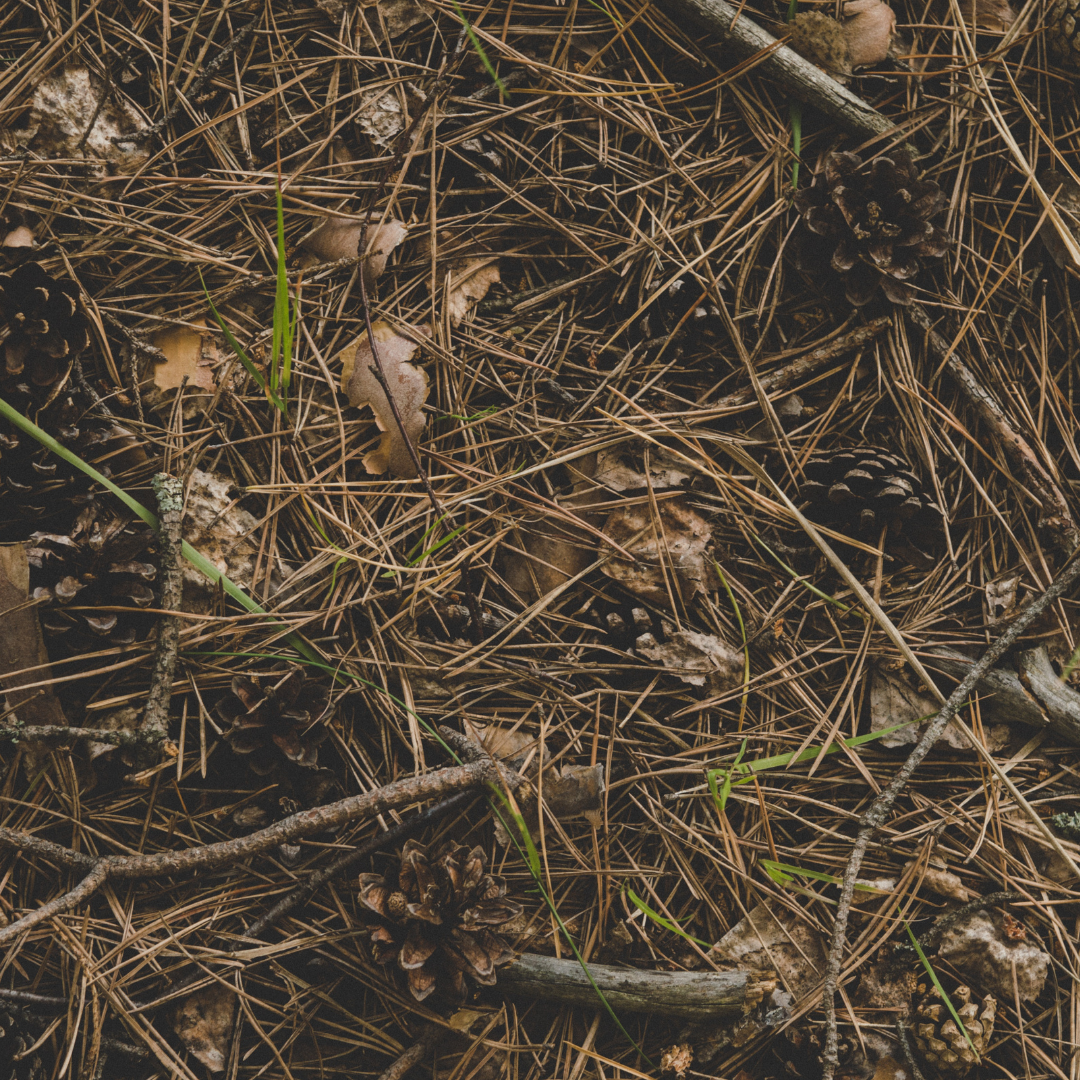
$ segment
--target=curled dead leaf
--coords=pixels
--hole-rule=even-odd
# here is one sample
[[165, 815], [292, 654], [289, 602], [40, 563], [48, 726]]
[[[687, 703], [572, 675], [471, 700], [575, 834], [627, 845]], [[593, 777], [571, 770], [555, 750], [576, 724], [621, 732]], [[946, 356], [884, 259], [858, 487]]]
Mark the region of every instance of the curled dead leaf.
[[887, 59], [890, 45], [895, 31], [896, 19], [892, 8], [881, 0], [849, 0], [844, 6], [843, 28], [847, 43], [849, 64], [854, 71], [880, 63]]
[[[373, 476], [388, 471], [395, 477], [413, 478], [417, 473], [382, 386], [373, 371], [374, 363], [370, 340], [365, 334], [341, 351], [337, 357], [342, 363], [342, 389], [353, 407], [371, 406], [379, 429], [383, 434], [378, 446], [363, 458], [364, 468]], [[429, 331], [426, 327], [408, 326], [409, 337], [404, 336], [381, 319], [373, 324], [373, 332], [386, 380], [407, 434], [415, 446], [426, 422], [422, 409], [428, 393], [428, 382], [424, 371], [410, 362]]]
[[[357, 257], [364, 221], [339, 216], [331, 216], [324, 219], [319, 226], [300, 242], [301, 255], [300, 263], [303, 267]], [[389, 256], [407, 237], [407, 227], [398, 219], [389, 219], [380, 225], [374, 225], [369, 230], [366, 256], [363, 262], [365, 287], [370, 288], [384, 272]]]
[[719, 693], [739, 685], [742, 681], [744, 668], [742, 651], [733, 648], [715, 636], [686, 630], [680, 630], [668, 634], [665, 643], [659, 644], [651, 633], [639, 636], [634, 651], [645, 657], [660, 663], [682, 681], [691, 685], [704, 686], [707, 681], [711, 693]]
[[468, 259], [452, 265], [446, 295], [447, 314], [452, 327], [457, 327], [466, 317], [476, 304], [485, 298], [491, 286], [501, 280], [498, 261], [490, 257]]
[[223, 1072], [226, 1066], [236, 1004], [236, 995], [233, 990], [217, 982], [181, 1000], [175, 1012], [173, 1029], [186, 1049], [211, 1072]]
[[216, 389], [214, 368], [220, 359], [213, 336], [200, 320], [196, 327], [180, 326], [171, 326], [156, 333], [151, 341], [165, 357], [165, 362], [153, 365], [153, 379], [156, 386], [162, 391], [179, 388], [187, 377], [188, 387], [198, 387], [211, 393]]
[[17, 143], [42, 156], [53, 158], [84, 158], [93, 163], [91, 170], [95, 175], [103, 175], [108, 171], [134, 173], [149, 160], [150, 150], [140, 141], [114, 143], [114, 138], [134, 134], [144, 127], [141, 116], [116, 87], [107, 88], [100, 78], [85, 67], [67, 66], [37, 81], [30, 103], [29, 127], [13, 133]]
[[677, 497], [657, 503], [658, 523], [654, 518], [650, 504], [637, 504], [618, 509], [609, 516], [603, 527], [604, 535], [635, 557], [633, 563], [616, 554], [603, 564], [602, 572], [632, 593], [646, 600], [663, 605], [670, 603], [668, 583], [688, 602], [712, 583], [714, 576], [705, 552], [712, 539], [712, 528], [689, 504], [685, 498]]

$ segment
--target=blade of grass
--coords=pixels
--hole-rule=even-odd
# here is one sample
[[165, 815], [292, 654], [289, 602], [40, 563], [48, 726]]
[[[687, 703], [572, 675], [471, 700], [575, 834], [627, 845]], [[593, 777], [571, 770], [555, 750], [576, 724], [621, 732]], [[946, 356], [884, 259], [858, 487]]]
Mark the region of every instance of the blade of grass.
[[[75, 467], [108, 490], [139, 518], [156, 531], [159, 527], [157, 516], [113, 482], [54, 439], [4, 400], [0, 398], [0, 415], [62, 459]], [[181, 550], [184, 557], [213, 584], [220, 584], [223, 590], [250, 613], [274, 619], [271, 615], [187, 542], [183, 540]], [[290, 645], [308, 660], [315, 660], [318, 654], [298, 634], [290, 633], [285, 637]], [[275, 619], [272, 625], [279, 627], [284, 625]]]
[[712, 949], [712, 943], [706, 942], [682, 930], [677, 924], [658, 913], [632, 890], [628, 885], [624, 890], [632, 903], [650, 919], [657, 924], [689, 941], [701, 946], [707, 950]]
[[234, 337], [215, 307], [202, 277], [201, 271], [199, 271], [200, 282], [212, 314], [223, 333], [228, 343], [249, 373], [276, 408], [284, 414], [287, 408], [276, 394], [267, 384], [265, 379]]
[[279, 183], [276, 189], [277, 237], [277, 276], [274, 315], [271, 366], [272, 385], [276, 391], [280, 385], [283, 400], [287, 401], [287, 395], [291, 379], [292, 341], [292, 326], [289, 307], [289, 294], [286, 265], [283, 202], [281, 189]]
[[905, 928], [910, 938], [912, 944], [923, 966], [946, 1006], [956, 1026], [963, 1034], [965, 1039], [978, 1059], [979, 1055], [959, 1015], [945, 991], [929, 961], [909, 925], [905, 921]]
[[865, 615], [861, 611], [845, 605], [809, 582], [804, 580], [796, 571], [782, 560], [757, 534], [751, 533], [752, 539], [768, 553], [791, 577], [818, 597], [832, 604], [845, 613], [854, 611], [858, 614]]
[[509, 94], [486, 54], [476, 34], [457, 0], [452, 0], [456, 12], [469, 38], [470, 42], [476, 51], [483, 65], [498, 88], [502, 99], [507, 101]]

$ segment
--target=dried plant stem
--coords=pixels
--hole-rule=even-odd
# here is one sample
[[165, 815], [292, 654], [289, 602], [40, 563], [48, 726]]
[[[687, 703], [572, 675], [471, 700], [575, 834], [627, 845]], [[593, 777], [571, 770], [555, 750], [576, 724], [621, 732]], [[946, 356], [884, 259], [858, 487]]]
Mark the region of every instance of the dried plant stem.
[[[145, 768], [157, 763], [151, 757], [159, 756], [168, 736], [169, 709], [180, 634], [180, 620], [176, 614], [165, 614], [160, 619], [154, 663], [142, 726], [144, 748], [140, 755], [140, 765]], [[159, 472], [151, 479], [151, 486], [159, 504], [159, 546], [162, 581], [161, 607], [168, 612], [176, 612], [181, 608], [183, 579], [181, 565], [183, 494], [183, 483], [178, 479]]]
[[437, 1043], [439, 1036], [443, 1033], [433, 1027], [422, 1035], [418, 1041], [403, 1051], [395, 1061], [379, 1076], [378, 1080], [401, 1080], [414, 1066], [418, 1065]]
[[300, 838], [363, 818], [454, 793], [502, 782], [503, 772], [486, 756], [481, 760], [440, 770], [418, 777], [398, 781], [377, 790], [297, 813], [273, 825], [245, 837], [175, 852], [163, 852], [142, 856], [109, 856], [94, 858], [5, 827], [0, 827], [0, 846], [37, 854], [68, 868], [88, 870], [86, 877], [74, 888], [0, 930], [0, 946], [48, 919], [71, 909], [109, 881], [135, 879], [207, 870], [229, 865]]
[[837, 1023], [835, 999], [846, 940], [846, 929], [850, 914], [856, 880], [872, 837], [884, 822], [893, 805], [922, 761], [971, 694], [976, 685], [1037, 617], [1080, 577], [1080, 558], [1074, 558], [1061, 572], [1057, 578], [987, 650], [949, 697], [938, 713], [928, 724], [922, 736], [890, 783], [876, 798], [862, 820], [846, 866], [829, 949], [823, 991], [827, 1028], [823, 1060], [824, 1064], [823, 1080], [832, 1080], [838, 1063], [837, 1044]]
[[908, 319], [926, 333], [930, 349], [938, 357], [1003, 450], [1010, 461], [1023, 475], [1025, 484], [1041, 503], [1039, 525], [1046, 527], [1063, 553], [1070, 556], [1080, 544], [1080, 534], [1063, 492], [1039, 460], [1029, 443], [1012, 425], [995, 399], [950, 347], [944, 338], [934, 330], [929, 315], [918, 305], [912, 305], [907, 311]]

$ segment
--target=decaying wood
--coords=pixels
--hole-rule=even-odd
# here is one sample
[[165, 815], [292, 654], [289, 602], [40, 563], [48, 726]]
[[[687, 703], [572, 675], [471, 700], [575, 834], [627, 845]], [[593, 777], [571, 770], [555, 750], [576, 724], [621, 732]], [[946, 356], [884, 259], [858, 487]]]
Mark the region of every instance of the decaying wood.
[[722, 0], [664, 0], [662, 7], [675, 17], [689, 19], [709, 31], [721, 35], [740, 54], [747, 57], [763, 55], [760, 65], [761, 73], [775, 80], [800, 101], [812, 106], [845, 128], [866, 138], [875, 138], [897, 129], [892, 121], [842, 86], [824, 72], [755, 24], [741, 9]]
[[[589, 963], [589, 972], [615, 1012], [644, 1013], [704, 1023], [728, 1016], [735, 1016], [758, 1003], [776, 987], [776, 981], [769, 973], [641, 971]], [[507, 994], [593, 1008], [599, 1006], [596, 990], [576, 960], [562, 959], [526, 953], [510, 966], [499, 970], [498, 985]]]

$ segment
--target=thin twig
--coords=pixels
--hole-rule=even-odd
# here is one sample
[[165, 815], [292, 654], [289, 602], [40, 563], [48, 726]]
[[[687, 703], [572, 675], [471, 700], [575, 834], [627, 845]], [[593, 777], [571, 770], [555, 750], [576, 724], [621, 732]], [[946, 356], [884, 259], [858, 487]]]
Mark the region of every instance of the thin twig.
[[[143, 751], [138, 755], [140, 767], [147, 768], [155, 764], [168, 737], [168, 719], [180, 632], [180, 620], [176, 614], [161, 615], [154, 662], [143, 720], [141, 726], [144, 736]], [[181, 567], [183, 483], [178, 479], [159, 472], [151, 479], [151, 486], [158, 501], [159, 513], [159, 547], [162, 582], [161, 606], [167, 612], [179, 611], [182, 604], [183, 573]]]
[[401, 1080], [414, 1066], [418, 1065], [437, 1043], [438, 1036], [445, 1034], [436, 1028], [428, 1031], [415, 1043], [400, 1054], [398, 1058], [379, 1076], [378, 1080]]
[[824, 1065], [823, 1080], [832, 1080], [838, 1063], [837, 1044], [837, 1023], [835, 999], [846, 940], [846, 929], [850, 913], [856, 880], [871, 839], [884, 822], [892, 806], [922, 761], [968, 698], [979, 681], [1041, 613], [1080, 577], [1080, 558], [1074, 557], [1057, 578], [989, 648], [956, 688], [937, 714], [928, 724], [921, 738], [887, 787], [878, 795], [863, 818], [845, 869], [827, 961], [823, 990], [827, 1027], [823, 1061]]

